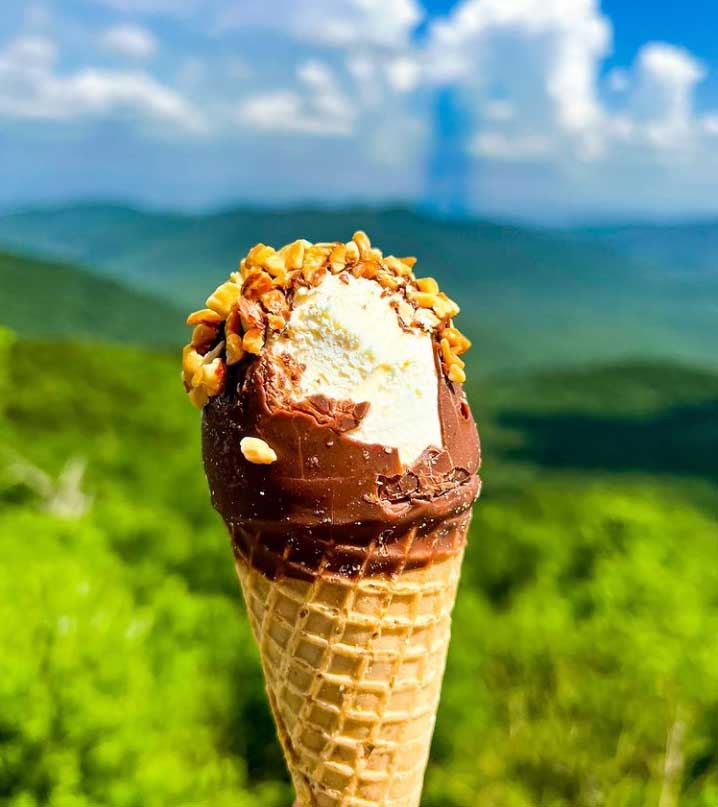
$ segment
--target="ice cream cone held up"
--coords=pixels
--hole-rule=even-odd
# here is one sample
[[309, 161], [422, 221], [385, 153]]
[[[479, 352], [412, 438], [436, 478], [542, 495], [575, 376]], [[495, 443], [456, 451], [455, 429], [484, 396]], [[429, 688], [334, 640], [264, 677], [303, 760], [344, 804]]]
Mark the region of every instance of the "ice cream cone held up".
[[203, 410], [203, 455], [213, 503], [229, 529], [239, 579], [262, 661], [268, 696], [278, 734], [301, 807], [413, 807], [419, 805], [449, 641], [451, 617], [473, 503], [478, 495], [479, 439], [463, 390], [464, 366], [460, 356], [470, 345], [452, 323], [459, 307], [441, 293], [434, 279], [414, 277], [414, 258], [384, 257], [361, 231], [351, 241], [320, 244], [297, 241], [277, 251], [259, 243], [232, 274], [187, 321], [195, 330], [183, 358], [183, 380], [191, 400]]

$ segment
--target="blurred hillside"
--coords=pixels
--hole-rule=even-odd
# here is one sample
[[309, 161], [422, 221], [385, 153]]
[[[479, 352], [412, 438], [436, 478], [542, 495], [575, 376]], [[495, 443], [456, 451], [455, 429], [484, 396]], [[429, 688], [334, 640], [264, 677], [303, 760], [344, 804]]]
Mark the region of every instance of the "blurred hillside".
[[[652, 804], [712, 807], [718, 798], [718, 703], [716, 482], [718, 374], [670, 365], [636, 364], [547, 373], [471, 384], [470, 393], [483, 438], [485, 488], [475, 515], [457, 608], [453, 641], [427, 782], [424, 807], [569, 807]], [[3, 337], [0, 352], [0, 537], [5, 553], [0, 572], [0, 803], [10, 806], [287, 807], [291, 800], [223, 527], [210, 507], [199, 456], [198, 413], [187, 403], [177, 377], [177, 356], [126, 348]]]
[[[463, 306], [459, 324], [474, 337], [467, 389], [482, 435], [484, 489], [475, 513], [456, 613], [455, 628], [423, 807], [714, 807], [718, 802], [718, 565], [718, 399], [716, 277], [710, 262], [672, 263], [669, 237], [660, 250], [651, 233], [611, 230], [552, 233], [479, 222], [445, 222], [402, 210], [270, 213], [246, 210], [199, 217], [153, 214], [116, 207], [87, 206], [0, 217], [0, 281], [0, 344], [0, 545], [0, 762], [0, 805], [14, 807], [287, 807], [291, 799], [223, 526], [211, 509], [199, 451], [199, 415], [186, 401], [177, 372], [184, 320], [254, 241], [347, 237], [360, 225], [388, 252], [419, 254], [420, 274], [435, 274]], [[684, 256], [706, 244], [685, 236]]]
[[[109, 205], [83, 205], [71, 207], [40, 209], [0, 217], [0, 243], [15, 250], [57, 257], [85, 265], [186, 310], [198, 307], [211, 289], [236, 267], [239, 258], [256, 240], [277, 245], [293, 240], [300, 234], [312, 240], [346, 239], [360, 226], [388, 253], [419, 255], [418, 272], [437, 277], [448, 292], [462, 303], [461, 325], [481, 347], [477, 372], [649, 357], [716, 365], [715, 345], [718, 340], [718, 270], [695, 272], [658, 260], [650, 238], [633, 237], [628, 245], [625, 237], [608, 230], [593, 233], [535, 230], [474, 220], [454, 221], [437, 219], [403, 209], [290, 210], [270, 211], [240, 209], [199, 216], [156, 213]], [[703, 254], [702, 241], [686, 237], [684, 252]]]
[[36, 259], [0, 252], [0, 324], [10, 327], [23, 336], [70, 336], [93, 340], [105, 340], [144, 345], [174, 345], [186, 335], [181, 311], [165, 300], [132, 289], [114, 279], [100, 276], [66, 263]]

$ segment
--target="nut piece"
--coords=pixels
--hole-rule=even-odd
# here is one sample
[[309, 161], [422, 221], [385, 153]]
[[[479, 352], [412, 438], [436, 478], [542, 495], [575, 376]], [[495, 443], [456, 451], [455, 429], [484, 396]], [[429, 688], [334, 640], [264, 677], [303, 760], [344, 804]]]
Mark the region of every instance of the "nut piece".
[[269, 312], [277, 314], [288, 308], [285, 295], [278, 289], [273, 289], [273, 290], [262, 295], [260, 299], [263, 306]]
[[257, 297], [271, 290], [274, 286], [272, 278], [268, 273], [262, 270], [256, 270], [252, 269], [249, 273], [242, 288], [242, 293], [248, 297]]
[[428, 292], [435, 295], [439, 293], [439, 286], [436, 280], [430, 276], [425, 278], [417, 278], [416, 283], [419, 290], [424, 292]]
[[458, 314], [460, 310], [458, 305], [447, 297], [442, 291], [435, 296], [432, 306], [436, 314], [442, 319], [448, 319]]
[[287, 322], [285, 318], [278, 314], [274, 314], [272, 313], [267, 316], [269, 326], [272, 330], [277, 331], [282, 331], [285, 327]]
[[373, 279], [377, 276], [380, 264], [374, 260], [362, 260], [354, 266], [352, 270], [355, 277], [361, 277], [369, 279]]
[[384, 264], [397, 275], [401, 277], [406, 277], [411, 275], [411, 267], [403, 260], [391, 255], [384, 258]]
[[423, 291], [415, 291], [411, 290], [407, 295], [410, 301], [423, 308], [432, 308], [438, 298], [435, 294]]
[[230, 333], [226, 335], [226, 362], [228, 366], [236, 364], [245, 356], [246, 352], [243, 347], [243, 341], [241, 336], [236, 333]]
[[262, 331], [257, 328], [252, 328], [244, 334], [243, 341], [243, 347], [246, 351], [256, 355], [260, 353], [264, 345], [264, 339]]
[[371, 242], [367, 235], [364, 231], [359, 230], [355, 232], [352, 238], [353, 241], [356, 245], [362, 258], [370, 258]]
[[448, 327], [443, 330], [441, 334], [442, 338], [446, 338], [454, 351], [458, 356], [464, 353], [471, 347], [471, 341], [466, 337], [457, 329], [453, 327]]
[[227, 281], [219, 286], [211, 296], [207, 298], [206, 305], [215, 312], [220, 315], [222, 319], [226, 319], [230, 311], [232, 306], [239, 298], [242, 292], [241, 287], [231, 281]]
[[448, 372], [448, 376], [451, 381], [459, 383], [465, 383], [466, 377], [464, 370], [457, 365], [452, 364], [449, 368]]
[[190, 389], [188, 396], [192, 404], [199, 409], [202, 409], [208, 401], [208, 395], [203, 385]]
[[304, 261], [302, 268], [302, 274], [305, 280], [311, 285], [316, 286], [320, 284], [327, 272], [326, 263], [329, 254], [332, 250], [331, 246], [315, 245], [305, 250]]
[[277, 460], [277, 454], [265, 441], [259, 438], [251, 437], [243, 437], [240, 442], [240, 449], [245, 459], [254, 464], [271, 464]]
[[277, 253], [273, 253], [263, 260], [263, 266], [272, 276], [277, 277], [285, 273], [285, 262], [283, 257]]
[[329, 256], [330, 269], [333, 274], [337, 274], [345, 268], [347, 257], [347, 246], [343, 243], [337, 243], [334, 246]]
[[203, 356], [199, 354], [193, 345], [189, 344], [183, 348], [183, 364], [182, 362], [183, 377], [186, 383], [190, 383], [189, 382], [197, 371], [203, 364]]
[[215, 396], [222, 392], [224, 388], [226, 370], [223, 360], [216, 358], [208, 363], [203, 365], [201, 369], [202, 373], [202, 379], [201, 384], [205, 389], [209, 396]]
[[209, 349], [210, 345], [216, 338], [218, 334], [218, 328], [201, 323], [195, 326], [191, 338], [191, 344], [197, 348], [204, 348]]
[[301, 269], [303, 264], [306, 241], [302, 240], [297, 240], [287, 247], [286, 255], [284, 255], [285, 261], [285, 265], [288, 270], [292, 270]]
[[249, 252], [246, 259], [248, 265], [263, 266], [266, 260], [275, 253], [275, 250], [270, 246], [265, 245], [260, 242], [253, 247]]
[[189, 315], [185, 323], [190, 326], [195, 326], [199, 324], [212, 325], [217, 325], [222, 322], [222, 316], [215, 311], [209, 308], [205, 308], [194, 312]]
[[395, 291], [400, 287], [400, 281], [395, 276], [386, 271], [379, 271], [376, 278], [382, 287]]
[[350, 264], [354, 263], [359, 260], [360, 256], [359, 249], [357, 245], [353, 240], [345, 244], [345, 253], [346, 263]]

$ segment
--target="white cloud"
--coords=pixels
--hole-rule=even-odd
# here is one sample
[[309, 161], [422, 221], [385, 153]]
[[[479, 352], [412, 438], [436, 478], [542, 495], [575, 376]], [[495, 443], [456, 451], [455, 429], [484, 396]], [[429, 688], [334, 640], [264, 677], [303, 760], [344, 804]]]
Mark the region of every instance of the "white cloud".
[[323, 117], [312, 107], [312, 103], [295, 91], [276, 91], [250, 97], [241, 104], [239, 115], [240, 121], [261, 131], [280, 133], [300, 133], [320, 135], [348, 136], [352, 130], [344, 121]]
[[446, 19], [435, 23], [431, 29], [428, 48], [428, 77], [436, 83], [462, 86], [479, 128], [485, 109], [492, 109], [497, 93], [512, 104], [515, 111], [502, 134], [503, 140], [523, 139], [525, 135], [548, 137], [557, 135], [571, 142], [576, 152], [584, 156], [596, 153], [602, 147], [597, 136], [603, 113], [596, 91], [598, 62], [607, 51], [610, 41], [610, 27], [606, 18], [601, 15], [595, 0], [513, 0], [509, 3], [499, 0], [463, 0]]
[[300, 90], [278, 90], [252, 96], [242, 103], [239, 114], [240, 119], [264, 131], [279, 132], [296, 132], [318, 135], [349, 136], [352, 132], [357, 112], [349, 99], [339, 88], [328, 66], [317, 60], [308, 60], [298, 66], [296, 74]]
[[637, 59], [635, 87], [631, 101], [631, 110], [636, 121], [641, 125], [647, 139], [658, 148], [674, 148], [685, 144], [695, 134], [693, 99], [695, 87], [706, 75], [705, 67], [689, 53], [683, 49], [663, 43], [647, 43], [641, 50]]
[[149, 30], [140, 26], [128, 23], [116, 25], [106, 30], [100, 37], [100, 44], [105, 50], [135, 59], [147, 59], [154, 55], [157, 49], [157, 40]]
[[14, 41], [0, 52], [0, 118], [26, 120], [70, 121], [89, 118], [100, 118], [115, 114], [124, 114], [148, 124], [172, 125], [182, 131], [196, 133], [203, 130], [205, 125], [200, 114], [176, 92], [145, 73], [105, 70], [89, 67], [65, 75], [55, 69], [58, 55], [56, 45], [50, 40], [38, 37], [25, 37]]
[[218, 16], [219, 27], [223, 29], [269, 29], [283, 32], [301, 40], [340, 47], [351, 46], [380, 46], [398, 48], [408, 43], [410, 34], [422, 19], [423, 13], [417, 0], [312, 0], [306, 3], [295, 0], [273, 0], [273, 2], [247, 2], [227, 3]]
[[421, 74], [421, 68], [419, 62], [414, 58], [407, 56], [401, 56], [388, 62], [386, 69], [387, 75], [389, 82], [394, 89], [400, 92], [408, 92], [415, 89], [418, 86]]

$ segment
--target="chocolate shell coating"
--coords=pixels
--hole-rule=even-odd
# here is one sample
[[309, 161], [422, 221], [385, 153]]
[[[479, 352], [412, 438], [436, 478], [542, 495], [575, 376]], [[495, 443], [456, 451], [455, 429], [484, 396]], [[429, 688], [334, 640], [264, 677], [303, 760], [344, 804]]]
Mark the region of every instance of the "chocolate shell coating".
[[[413, 465], [403, 469], [396, 448], [354, 441], [349, 434], [366, 413], [368, 405], [317, 397], [295, 404], [282, 395], [273, 363], [261, 356], [243, 371], [230, 367], [224, 392], [211, 399], [204, 409], [202, 433], [203, 457], [213, 504], [227, 524], [235, 552], [272, 579], [284, 575], [309, 579], [320, 572], [352, 576], [395, 573], [444, 559], [463, 548], [472, 505], [479, 493], [480, 446], [477, 430], [461, 386], [446, 380], [436, 353], [443, 447], [428, 447]], [[261, 437], [275, 450], [278, 460], [268, 466], [249, 463], [240, 452], [240, 441], [244, 436]]]

